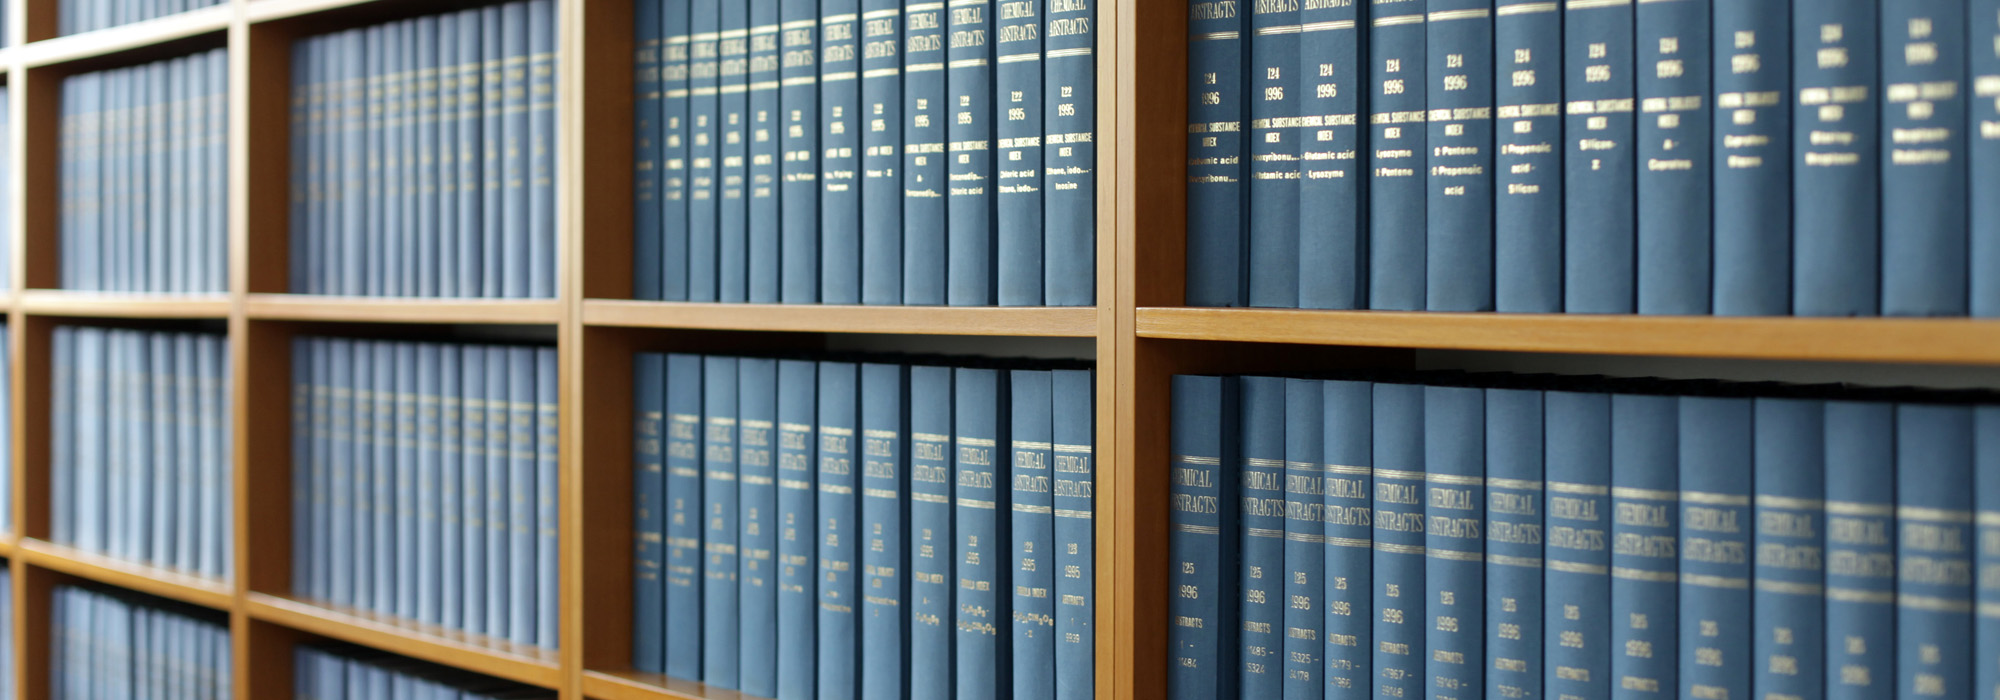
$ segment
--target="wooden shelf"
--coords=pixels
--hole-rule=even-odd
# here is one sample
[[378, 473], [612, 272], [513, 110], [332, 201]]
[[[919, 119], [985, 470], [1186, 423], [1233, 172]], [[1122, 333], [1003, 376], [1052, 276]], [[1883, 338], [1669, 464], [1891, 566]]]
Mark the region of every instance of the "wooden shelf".
[[18, 60], [31, 68], [105, 56], [205, 34], [227, 31], [234, 10], [229, 2], [217, 5], [119, 26], [28, 43], [18, 49]]
[[592, 299], [583, 302], [583, 321], [586, 325], [688, 329], [845, 333], [1051, 337], [1092, 337], [1098, 333], [1098, 310], [1094, 307], [949, 307], [693, 303]]
[[251, 294], [246, 296], [245, 311], [248, 318], [256, 320], [375, 323], [490, 324], [558, 324], [562, 318], [562, 302], [550, 299], [527, 300], [511, 299], [414, 299], [272, 294]]
[[226, 319], [230, 313], [232, 303], [226, 294], [201, 294], [183, 295], [87, 292], [37, 289], [22, 292], [18, 305], [24, 312], [35, 315], [140, 319]]
[[204, 607], [226, 611], [231, 607], [234, 591], [228, 582], [197, 576], [174, 570], [125, 561], [41, 540], [23, 538], [16, 548], [16, 556], [30, 565], [101, 583]]
[[2000, 364], [2000, 319], [1836, 318], [1772, 318], [1285, 310], [1280, 309], [1137, 308], [1136, 335], [1150, 338], [1438, 349], [1719, 358], [1981, 365]]
[[750, 695], [739, 691], [707, 687], [701, 683], [662, 675], [632, 671], [588, 671], [584, 673], [583, 686], [584, 694], [594, 700], [759, 700], [759, 696]]
[[268, 594], [249, 593], [242, 609], [252, 618], [304, 632], [387, 651], [435, 663], [543, 688], [558, 689], [563, 679], [555, 650], [525, 646], [364, 611], [336, 609], [324, 604]]

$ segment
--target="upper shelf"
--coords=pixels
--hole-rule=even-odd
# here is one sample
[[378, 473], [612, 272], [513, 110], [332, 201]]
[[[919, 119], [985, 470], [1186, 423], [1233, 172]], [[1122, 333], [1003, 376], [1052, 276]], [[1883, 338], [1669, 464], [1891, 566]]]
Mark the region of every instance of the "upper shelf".
[[761, 700], [755, 696], [733, 690], [708, 687], [701, 683], [655, 674], [630, 671], [585, 671], [582, 687], [586, 696], [600, 700]]
[[37, 67], [105, 56], [207, 34], [227, 31], [234, 11], [232, 2], [212, 6], [124, 25], [32, 42], [17, 49], [19, 61], [29, 67]]
[[224, 319], [229, 315], [231, 302], [226, 294], [166, 294], [116, 293], [36, 289], [23, 292], [19, 300], [20, 309], [34, 315], [139, 319]]
[[583, 321], [586, 325], [719, 330], [1042, 337], [1090, 337], [1098, 332], [1098, 310], [1094, 307], [953, 307], [694, 303], [615, 300], [586, 300], [583, 304]]
[[1334, 311], [1230, 308], [1137, 308], [1136, 334], [1152, 338], [1437, 349], [1754, 359], [1984, 365], [2000, 365], [2000, 319], [1738, 317]]
[[19, 541], [15, 555], [30, 565], [67, 574], [92, 581], [163, 597], [185, 603], [226, 611], [232, 603], [233, 589], [228, 582], [204, 578], [173, 570], [108, 557], [41, 540], [25, 539]]
[[317, 635], [361, 645], [516, 682], [552, 689], [559, 687], [563, 676], [556, 650], [517, 645], [472, 634], [359, 611], [341, 610], [294, 598], [253, 592], [248, 595], [242, 608], [252, 618]]
[[260, 320], [375, 323], [504, 324], [526, 325], [559, 323], [562, 316], [562, 302], [549, 299], [490, 299], [353, 297], [281, 294], [251, 294], [246, 297], [245, 310], [248, 318]]

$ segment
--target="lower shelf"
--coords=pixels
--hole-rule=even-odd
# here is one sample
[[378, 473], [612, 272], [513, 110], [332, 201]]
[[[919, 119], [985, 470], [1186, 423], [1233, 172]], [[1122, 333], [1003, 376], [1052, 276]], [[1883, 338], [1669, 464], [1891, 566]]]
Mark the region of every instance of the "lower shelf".
[[233, 600], [233, 589], [229, 582], [196, 576], [175, 570], [126, 561], [37, 539], [21, 539], [16, 547], [15, 556], [29, 565], [100, 583], [161, 597], [184, 603], [220, 610], [229, 610]]
[[657, 674], [632, 671], [586, 671], [583, 680], [584, 695], [595, 700], [761, 700], [757, 697], [733, 690], [710, 688], [701, 683]]
[[477, 673], [549, 689], [559, 689], [563, 673], [556, 650], [521, 645], [365, 611], [338, 608], [324, 603], [261, 593], [249, 593], [243, 609], [251, 618], [332, 639], [348, 642]]

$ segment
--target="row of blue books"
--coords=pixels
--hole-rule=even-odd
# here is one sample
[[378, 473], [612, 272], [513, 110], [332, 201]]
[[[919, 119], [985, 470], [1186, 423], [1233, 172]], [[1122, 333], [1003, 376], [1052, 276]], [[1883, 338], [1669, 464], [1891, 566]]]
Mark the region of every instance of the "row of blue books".
[[232, 548], [230, 494], [232, 489], [231, 386], [227, 338], [219, 334], [152, 331], [86, 326], [58, 326], [53, 337], [51, 420], [51, 541], [125, 560], [216, 579], [231, 575]]
[[1374, 697], [1479, 698], [1584, 697], [1778, 698], [1989, 697], [2000, 691], [2000, 619], [1990, 611], [2000, 600], [2000, 441], [2000, 405], [1992, 394], [1919, 393], [1896, 390], [1495, 375], [1386, 373], [1323, 379], [1179, 376], [1172, 381], [1171, 687], [1175, 698]]
[[62, 585], [51, 591], [49, 655], [51, 662], [49, 697], [59, 700], [92, 700], [100, 698], [172, 698], [202, 700], [228, 700], [233, 696], [230, 636], [227, 616], [117, 589]]
[[944, 3], [933, 0], [635, 0], [634, 297], [668, 301], [983, 306], [1086, 306], [1094, 303], [1096, 232], [1096, 112], [1095, 2], [984, 0]]
[[71, 75], [62, 82], [60, 134], [60, 284], [66, 289], [124, 292], [222, 292], [226, 290], [228, 78], [228, 54], [224, 48], [125, 68]]
[[548, 298], [555, 296], [556, 258], [557, 24], [554, 0], [520, 0], [301, 39], [293, 45], [290, 147], [291, 186], [289, 287], [294, 293], [418, 297]]
[[296, 700], [551, 700], [557, 696], [554, 692], [391, 655], [370, 649], [345, 645], [295, 646], [293, 674]]
[[309, 598], [528, 645], [557, 647], [558, 478], [557, 352], [553, 347], [481, 345], [300, 337], [293, 344], [292, 579], [295, 592]]
[[58, 34], [66, 35], [108, 28], [167, 16], [214, 5], [224, 4], [227, 0], [58, 0]]
[[1094, 678], [1093, 371], [1080, 367], [985, 362], [953, 367], [903, 359], [816, 360], [641, 353], [635, 367], [635, 606], [633, 667], [779, 700], [908, 697], [982, 699], [1092, 698]]
[[1187, 302], [1191, 305], [1403, 310], [1798, 316], [2000, 316], [2000, 85], [2000, 0], [1692, 0], [1545, 2], [1541, 0], [1399, 0], [1241, 3], [1189, 0]]

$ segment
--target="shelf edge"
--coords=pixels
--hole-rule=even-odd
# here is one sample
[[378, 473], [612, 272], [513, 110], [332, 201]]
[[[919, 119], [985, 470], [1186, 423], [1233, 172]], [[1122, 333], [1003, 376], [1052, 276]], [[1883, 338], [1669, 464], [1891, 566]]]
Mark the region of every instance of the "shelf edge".
[[1042, 337], [1094, 337], [1098, 331], [1098, 307], [968, 307], [702, 303], [593, 299], [583, 301], [582, 322], [588, 326], [834, 333]]
[[251, 618], [317, 635], [365, 646], [447, 666], [548, 689], [560, 689], [563, 671], [553, 650], [533, 657], [450, 637], [448, 631], [433, 632], [413, 628], [407, 624], [334, 610], [288, 597], [252, 592], [244, 600], [243, 609]]
[[224, 611], [231, 609], [234, 592], [228, 582], [184, 574], [173, 570], [108, 557], [41, 540], [21, 539], [15, 548], [15, 556], [30, 565], [116, 587], [132, 590], [189, 604]]

